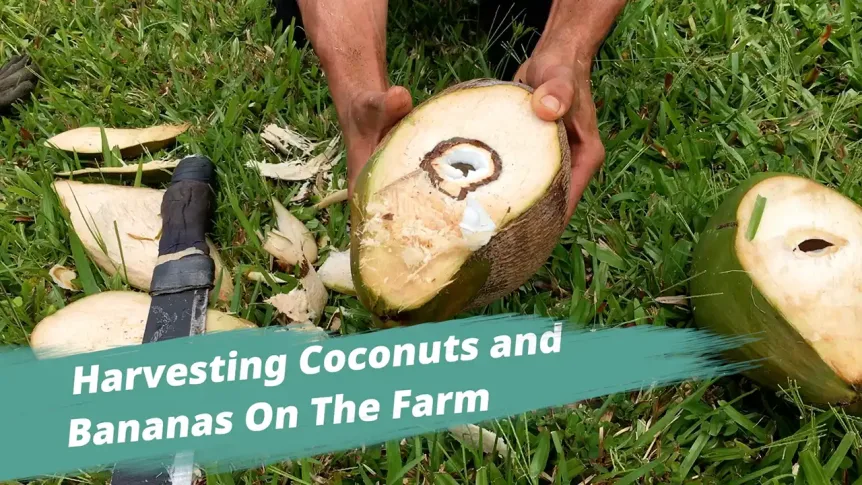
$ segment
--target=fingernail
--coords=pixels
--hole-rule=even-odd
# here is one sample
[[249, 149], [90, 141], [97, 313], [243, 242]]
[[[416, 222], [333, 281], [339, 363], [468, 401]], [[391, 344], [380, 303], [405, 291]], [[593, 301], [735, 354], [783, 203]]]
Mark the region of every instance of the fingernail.
[[546, 95], [541, 99], [541, 103], [546, 107], [556, 114], [559, 110], [561, 105], [558, 99], [550, 95]]

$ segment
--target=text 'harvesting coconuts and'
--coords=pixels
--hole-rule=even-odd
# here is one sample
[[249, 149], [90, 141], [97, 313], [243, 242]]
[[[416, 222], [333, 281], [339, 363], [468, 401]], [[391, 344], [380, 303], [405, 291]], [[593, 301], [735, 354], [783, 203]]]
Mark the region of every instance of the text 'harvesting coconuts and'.
[[[289, 355], [285, 353], [266, 356], [241, 356], [233, 349], [227, 357], [217, 356], [208, 361], [135, 367], [102, 369], [99, 364], [75, 367], [72, 388], [73, 395], [121, 392], [144, 388], [153, 389], [163, 386], [178, 387], [254, 380], [267, 387], [283, 386], [287, 382]], [[405, 367], [474, 361], [480, 353], [480, 341], [476, 337], [463, 339], [450, 335], [445, 341], [440, 341], [357, 347], [346, 352], [340, 349], [327, 349], [322, 345], [309, 345], [299, 353], [294, 367], [304, 375], [345, 373], [396, 367]], [[89, 418], [78, 417], [71, 420], [69, 428], [69, 447], [100, 446], [121, 443], [229, 434], [234, 426], [234, 411], [224, 411], [216, 414], [202, 413], [191, 416], [154, 416], [143, 421], [97, 422]], [[415, 418], [488, 411], [491, 397], [488, 389], [479, 388], [433, 393], [416, 393], [410, 389], [397, 389], [391, 399], [389, 419], [397, 420], [408, 414]], [[310, 398], [315, 426], [350, 424], [358, 419], [364, 422], [378, 421], [382, 406], [379, 399], [370, 398], [357, 402], [340, 393]], [[491, 359], [518, 357], [560, 352], [562, 324], [556, 323], [552, 329], [540, 335], [532, 332], [496, 336], [486, 350]], [[254, 402], [243, 413], [242, 424], [250, 431], [257, 432], [269, 429], [290, 429], [299, 427], [299, 408], [294, 405], [282, 405], [266, 402]]]
[[[95, 352], [68, 354], [45, 350], [37, 357], [28, 348], [0, 351], [0, 365], [15, 371], [0, 374], [0, 385], [11, 396], [27, 396], [26, 406], [14, 400], [3, 400], [0, 427], [20, 440], [7, 454], [0, 480], [112, 468], [113, 464], [145, 461], [192, 451], [197, 466], [211, 471], [243, 469], [434, 433], [616, 393], [738, 372], [745, 365], [725, 362], [718, 355], [745, 342], [704, 332], [647, 326], [591, 331], [537, 316], [494, 315], [331, 337], [324, 333], [275, 327], [221, 332]], [[38, 458], [28, 451], [36, 448], [52, 460]]]

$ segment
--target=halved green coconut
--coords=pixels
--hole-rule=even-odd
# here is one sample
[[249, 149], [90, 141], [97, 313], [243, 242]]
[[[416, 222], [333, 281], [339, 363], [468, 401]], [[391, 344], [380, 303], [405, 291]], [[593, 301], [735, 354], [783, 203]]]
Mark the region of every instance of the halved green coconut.
[[532, 89], [518, 83], [480, 79], [453, 86], [420, 105], [392, 129], [360, 173], [351, 202], [351, 258], [353, 282], [361, 302], [383, 323], [406, 324], [446, 320], [465, 310], [480, 307], [506, 295], [525, 283], [549, 257], [568, 221], [565, 217], [571, 172], [569, 147], [563, 123], [538, 119], [531, 106]]
[[845, 406], [851, 412], [862, 411], [862, 207], [835, 191], [813, 181], [793, 175], [772, 173], [758, 175], [745, 182], [727, 197], [702, 234], [694, 255], [691, 293], [696, 324], [724, 335], [751, 335], [759, 340], [732, 352], [729, 356], [740, 361], [763, 360], [747, 375], [763, 385], [775, 389], [788, 387], [794, 380], [803, 399], [810, 403]]

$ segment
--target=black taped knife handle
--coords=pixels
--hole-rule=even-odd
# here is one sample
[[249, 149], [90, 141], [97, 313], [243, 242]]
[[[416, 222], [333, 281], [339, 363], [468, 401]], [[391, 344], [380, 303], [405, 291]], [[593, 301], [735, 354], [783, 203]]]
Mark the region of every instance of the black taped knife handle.
[[206, 240], [214, 205], [215, 167], [208, 158], [201, 156], [190, 156], [181, 160], [175, 169], [170, 186], [164, 194], [161, 207], [162, 225], [162, 232], [159, 244], [159, 257], [157, 265], [154, 270], [149, 293], [153, 296], [206, 288], [211, 289], [214, 284], [215, 269]]
[[208, 256], [209, 249], [206, 243], [206, 234], [209, 228], [210, 218], [214, 201], [215, 169], [213, 164], [208, 158], [201, 156], [189, 156], [180, 161], [173, 174], [171, 184], [164, 195], [161, 207], [162, 231], [159, 247], [159, 256], [163, 257], [196, 248]]

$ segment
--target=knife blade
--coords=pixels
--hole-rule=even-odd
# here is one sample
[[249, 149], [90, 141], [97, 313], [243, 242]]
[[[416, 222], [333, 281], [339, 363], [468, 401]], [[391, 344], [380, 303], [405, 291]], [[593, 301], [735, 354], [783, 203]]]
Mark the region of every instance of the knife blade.
[[[162, 228], [158, 258], [150, 287], [151, 302], [142, 342], [144, 344], [203, 334], [205, 330], [209, 293], [214, 287], [215, 267], [206, 239], [214, 203], [215, 171], [213, 163], [204, 156], [194, 155], [182, 159], [175, 169], [169, 187], [164, 194], [161, 206]], [[111, 485], [192, 485], [194, 478], [194, 451], [186, 451], [158, 460], [158, 465], [152, 465], [144, 469], [127, 464], [117, 464], [112, 472]]]

